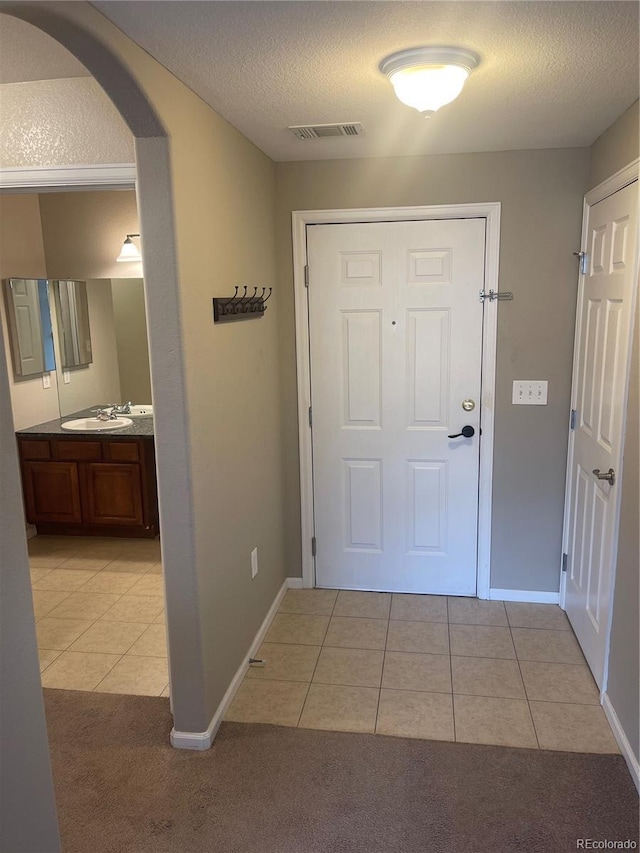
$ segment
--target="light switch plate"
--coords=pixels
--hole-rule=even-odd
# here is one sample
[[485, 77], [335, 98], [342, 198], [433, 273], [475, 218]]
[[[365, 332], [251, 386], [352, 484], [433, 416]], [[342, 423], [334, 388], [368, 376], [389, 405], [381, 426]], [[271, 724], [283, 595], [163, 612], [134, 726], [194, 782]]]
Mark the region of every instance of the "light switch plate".
[[42, 376], [42, 383], [43, 389], [49, 389], [51, 386], [51, 381], [50, 374], [48, 373], [43, 373]]
[[548, 381], [544, 380], [533, 380], [529, 381], [519, 380], [514, 380], [513, 385], [512, 405], [547, 405], [548, 389]]
[[63, 383], [66, 384], [70, 384], [71, 380], [71, 375], [70, 371], [66, 370], [64, 371], [63, 372]]

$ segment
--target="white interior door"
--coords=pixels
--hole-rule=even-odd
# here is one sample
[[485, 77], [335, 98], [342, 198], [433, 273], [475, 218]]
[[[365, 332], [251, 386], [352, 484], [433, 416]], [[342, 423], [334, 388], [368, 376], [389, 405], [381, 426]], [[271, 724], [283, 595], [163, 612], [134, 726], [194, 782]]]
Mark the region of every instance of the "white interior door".
[[42, 326], [40, 313], [38, 283], [38, 279], [10, 279], [10, 296], [13, 310], [9, 312], [9, 323], [12, 327], [12, 344], [14, 359], [14, 366], [18, 375], [25, 376], [41, 373], [45, 370]]
[[613, 563], [617, 533], [618, 504], [620, 496], [619, 472], [622, 452], [622, 422], [629, 353], [631, 313], [637, 248], [637, 202], [638, 185], [636, 181], [589, 208], [586, 229], [586, 271], [581, 280], [578, 308], [573, 398], [576, 415], [569, 474], [570, 492], [567, 573], [564, 605], [597, 683], [602, 686], [611, 602]]
[[[478, 297], [484, 283], [485, 219], [451, 220], [320, 225], [307, 226], [314, 502], [316, 549], [316, 585], [322, 587], [469, 595], [476, 594], [482, 331], [483, 307]], [[473, 428], [474, 436], [450, 438], [465, 426]]]

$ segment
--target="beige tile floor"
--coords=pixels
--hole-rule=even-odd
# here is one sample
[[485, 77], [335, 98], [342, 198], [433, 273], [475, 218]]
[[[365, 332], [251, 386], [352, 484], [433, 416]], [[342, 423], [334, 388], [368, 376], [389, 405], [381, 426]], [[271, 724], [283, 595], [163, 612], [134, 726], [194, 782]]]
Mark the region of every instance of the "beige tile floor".
[[492, 602], [463, 598], [324, 590], [288, 590], [256, 657], [266, 660], [265, 666], [250, 668], [225, 718], [232, 721], [268, 723], [305, 728], [366, 732], [410, 737], [582, 752], [619, 752], [599, 701], [597, 689], [564, 613], [555, 605]]
[[161, 557], [159, 540], [136, 540], [55, 536], [39, 536], [28, 541], [36, 625], [43, 687], [128, 694], [168, 696], [168, 674]]

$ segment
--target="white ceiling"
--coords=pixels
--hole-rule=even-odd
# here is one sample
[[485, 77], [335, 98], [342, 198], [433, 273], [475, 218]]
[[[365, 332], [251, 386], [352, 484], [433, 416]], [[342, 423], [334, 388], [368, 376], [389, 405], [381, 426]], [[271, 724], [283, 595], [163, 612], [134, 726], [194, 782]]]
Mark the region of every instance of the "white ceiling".
[[[634, 2], [493, 0], [392, 2], [325, 0], [302, 2], [291, 0], [180, 2], [108, 2], [92, 4], [201, 96], [209, 104], [275, 160], [323, 159], [398, 154], [447, 153], [590, 145], [638, 96], [638, 4]], [[428, 120], [398, 102], [378, 67], [380, 60], [398, 49], [432, 44], [455, 45], [475, 50], [482, 58], [459, 99]], [[1, 39], [12, 55], [2, 61], [2, 76], [23, 74], [22, 79], [78, 75], [86, 72], [61, 49], [18, 44], [15, 31], [13, 40]], [[286, 130], [287, 125], [361, 121], [366, 134], [359, 138], [299, 141]]]

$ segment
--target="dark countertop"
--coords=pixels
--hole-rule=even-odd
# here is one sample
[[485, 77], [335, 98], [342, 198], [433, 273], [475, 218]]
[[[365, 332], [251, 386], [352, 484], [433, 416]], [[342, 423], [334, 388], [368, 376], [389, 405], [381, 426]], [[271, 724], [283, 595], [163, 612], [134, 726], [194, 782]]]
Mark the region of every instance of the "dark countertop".
[[57, 419], [25, 428], [16, 431], [16, 435], [38, 438], [44, 438], [62, 435], [67, 438], [94, 436], [100, 438], [116, 439], [121, 438], [154, 438], [154, 426], [153, 417], [133, 417], [131, 426], [115, 429], [78, 431], [62, 429], [61, 423], [84, 417], [95, 417], [95, 409], [99, 407], [93, 405], [92, 409], [88, 409]]

